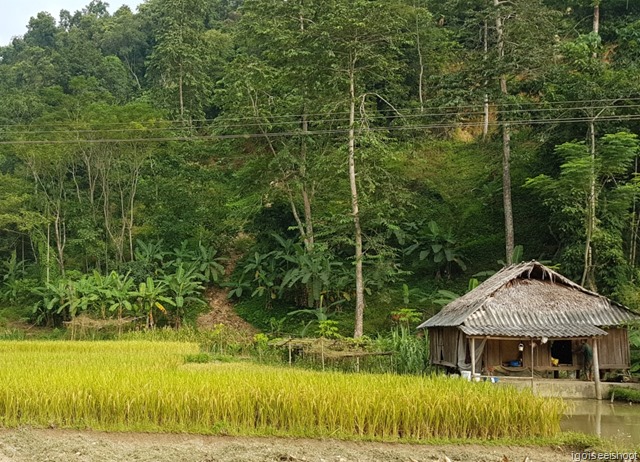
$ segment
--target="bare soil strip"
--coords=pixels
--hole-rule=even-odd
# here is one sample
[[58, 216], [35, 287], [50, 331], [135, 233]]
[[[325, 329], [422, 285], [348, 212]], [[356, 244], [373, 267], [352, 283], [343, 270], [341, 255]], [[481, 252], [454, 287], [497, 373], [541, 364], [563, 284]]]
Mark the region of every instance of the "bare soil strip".
[[459, 461], [496, 462], [551, 462], [571, 460], [570, 454], [558, 448], [489, 446], [471, 445], [444, 445], [440, 446], [302, 439], [218, 437], [191, 435], [134, 433], [111, 433], [67, 430], [22, 428], [15, 430], [0, 430], [0, 462], [199, 462], [299, 462], [410, 462]]

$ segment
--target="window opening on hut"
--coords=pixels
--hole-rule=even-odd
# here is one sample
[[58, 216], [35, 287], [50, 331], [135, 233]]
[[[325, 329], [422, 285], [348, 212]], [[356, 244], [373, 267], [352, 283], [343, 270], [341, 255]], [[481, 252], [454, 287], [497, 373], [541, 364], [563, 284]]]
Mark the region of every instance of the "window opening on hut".
[[563, 365], [573, 365], [572, 343], [571, 340], [556, 340], [551, 343], [551, 354], [552, 358], [558, 359], [558, 364]]

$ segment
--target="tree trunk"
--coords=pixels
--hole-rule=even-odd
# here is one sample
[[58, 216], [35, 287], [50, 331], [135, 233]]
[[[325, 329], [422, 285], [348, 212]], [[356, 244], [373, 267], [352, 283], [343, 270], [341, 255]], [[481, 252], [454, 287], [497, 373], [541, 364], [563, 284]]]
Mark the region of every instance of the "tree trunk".
[[416, 47], [418, 56], [419, 66], [418, 92], [420, 107], [420, 113], [424, 112], [424, 92], [423, 88], [424, 72], [424, 64], [420, 40], [420, 31], [417, 11], [417, 7], [415, 1], [413, 5], [416, 15]]
[[129, 216], [127, 224], [128, 237], [129, 245], [129, 259], [133, 260], [134, 255], [133, 232], [134, 224], [135, 202], [136, 195], [137, 191], [137, 187], [139, 179], [139, 170], [137, 169], [133, 172], [129, 202]]
[[[485, 92], [484, 99], [484, 106], [483, 129], [483, 140], [486, 140], [488, 135], [489, 121], [489, 95]], [[484, 57], [485, 63], [488, 56], [488, 23], [485, 19], [483, 31], [484, 53]], [[485, 89], [488, 84], [488, 80], [485, 80]]]
[[127, 225], [127, 216], [128, 216], [126, 204], [127, 202], [125, 193], [126, 194], [123, 184], [119, 183], [120, 214], [120, 225], [119, 234], [117, 235], [119, 247], [118, 254], [118, 262], [123, 264], [124, 260], [125, 250], [125, 244]]
[[511, 190], [510, 165], [510, 156], [511, 152], [510, 143], [510, 126], [506, 122], [503, 126], [503, 200], [505, 227], [505, 241], [506, 261], [508, 265], [513, 264], [513, 255], [515, 244], [512, 203]]
[[[307, 146], [308, 124], [308, 120], [306, 112], [306, 103], [302, 112], [302, 135], [301, 146], [301, 165], [300, 169], [301, 183], [301, 192], [303, 200], [304, 215], [305, 221], [305, 245], [308, 253], [312, 253], [314, 249], [314, 235], [311, 203], [312, 199], [309, 193], [309, 184], [307, 180]], [[304, 15], [302, 9], [305, 1], [301, 0], [300, 5], [301, 8], [299, 17], [301, 34], [305, 32], [305, 24]]]
[[[510, 164], [510, 156], [511, 152], [510, 141], [510, 126], [508, 122], [503, 122], [502, 127], [503, 134], [502, 138], [503, 144], [503, 200], [505, 231], [505, 241], [506, 261], [508, 265], [512, 264], [513, 252], [515, 245], [511, 191]], [[498, 38], [497, 44], [499, 60], [503, 62], [505, 53], [504, 46], [504, 26], [502, 17], [496, 16], [496, 27]], [[506, 77], [504, 74], [500, 76], [500, 89], [503, 96], [508, 96], [508, 91]], [[498, 7], [500, 5], [499, 0], [494, 0], [494, 6]]]
[[182, 63], [180, 63], [179, 68], [179, 103], [180, 115], [182, 119], [184, 116], [184, 107], [183, 86], [183, 72]]
[[122, 57], [125, 63], [128, 70], [129, 70], [131, 74], [134, 78], [136, 82], [137, 89], [141, 91], [142, 89], [139, 79], [135, 72], [132, 64], [126, 56]]
[[311, 200], [308, 193], [307, 188], [304, 184], [302, 190], [303, 201], [305, 220], [305, 229], [306, 238], [305, 243], [307, 247], [307, 251], [310, 253], [313, 252], [315, 242], [313, 232], [313, 226], [311, 204]]
[[[47, 224], [47, 239], [46, 262], [46, 283], [49, 284], [50, 282], [50, 269], [51, 237], [51, 225], [49, 221]], [[48, 206], [47, 204], [47, 219], [48, 217]]]
[[[595, 123], [597, 115], [589, 120], [588, 131], [591, 161], [591, 169], [590, 188], [587, 207], [586, 231], [584, 258], [584, 267], [581, 284], [587, 288], [596, 291], [593, 256], [594, 250], [592, 241], [596, 226], [596, 183], [595, 160], [596, 146]], [[596, 2], [594, 6], [593, 27], [593, 33], [599, 34], [600, 17], [599, 2]], [[594, 52], [592, 57], [596, 58], [596, 53]]]
[[349, 72], [350, 86], [350, 105], [349, 118], [348, 151], [349, 176], [351, 192], [352, 211], [354, 223], [355, 253], [355, 266], [356, 300], [355, 320], [354, 339], [363, 336], [363, 321], [365, 304], [364, 299], [362, 236], [360, 224], [357, 184], [356, 180], [355, 159], [355, 106], [356, 102], [355, 89], [355, 70], [356, 58], [353, 58]]
[[486, 140], [488, 136], [489, 122], [489, 98], [488, 94], [484, 94], [483, 121], [483, 140]]
[[596, 226], [596, 205], [597, 201], [596, 194], [596, 183], [595, 160], [596, 148], [595, 121], [592, 119], [589, 123], [590, 153], [591, 159], [591, 169], [590, 188], [587, 207], [586, 232], [584, 259], [584, 267], [581, 284], [590, 290], [596, 291], [596, 289], [593, 260], [593, 241], [592, 241]]
[[[597, 35], [599, 34], [600, 20], [600, 9], [599, 2], [595, 2], [597, 3], [594, 5], [593, 24], [593, 32]], [[593, 58], [597, 58], [597, 54], [595, 51], [593, 54]]]
[[[637, 243], [639, 230], [638, 227], [640, 224], [640, 220], [638, 220], [637, 200], [634, 194], [631, 219], [630, 230], [630, 235], [629, 240], [630, 244], [629, 255], [629, 262], [634, 269], [636, 265], [637, 249]], [[638, 158], [636, 154], [634, 165], [634, 175], [637, 176], [638, 172]]]
[[305, 109], [302, 116], [302, 127], [301, 158], [300, 174], [301, 178], [301, 193], [303, 202], [305, 225], [305, 238], [304, 240], [307, 252], [310, 253], [314, 251], [314, 237], [311, 202], [311, 198], [308, 190], [309, 186], [307, 176], [307, 145], [308, 123]]
[[64, 278], [65, 274], [65, 265], [64, 250], [66, 242], [66, 226], [64, 220], [62, 216], [61, 208], [61, 204], [58, 202], [55, 213], [54, 224], [54, 231], [56, 244], [57, 254], [57, 258], [61, 274]]

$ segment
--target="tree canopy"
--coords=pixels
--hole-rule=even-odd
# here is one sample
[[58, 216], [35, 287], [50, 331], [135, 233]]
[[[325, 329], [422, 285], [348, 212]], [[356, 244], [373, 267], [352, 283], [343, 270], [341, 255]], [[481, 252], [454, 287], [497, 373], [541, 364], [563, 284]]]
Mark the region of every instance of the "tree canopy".
[[[524, 248], [524, 258], [550, 260], [567, 276], [631, 306], [638, 300], [638, 133], [640, 5], [628, 1], [484, 0], [243, 0], [146, 0], [135, 13], [125, 6], [112, 13], [106, 3], [94, 0], [77, 12], [62, 10], [57, 18], [42, 11], [30, 20], [25, 34], [0, 47], [0, 284], [0, 295], [6, 304], [33, 306], [33, 319], [56, 324], [87, 310], [105, 317], [141, 312], [151, 327], [159, 317], [178, 325], [209, 284], [224, 284], [232, 298], [248, 301], [267, 318], [274, 305], [287, 312], [346, 313], [339, 327], [358, 336], [378, 329], [399, 305], [410, 304], [426, 313], [434, 311], [438, 290], [460, 290], [474, 274], [494, 270]], [[223, 262], [236, 270], [223, 279]]]

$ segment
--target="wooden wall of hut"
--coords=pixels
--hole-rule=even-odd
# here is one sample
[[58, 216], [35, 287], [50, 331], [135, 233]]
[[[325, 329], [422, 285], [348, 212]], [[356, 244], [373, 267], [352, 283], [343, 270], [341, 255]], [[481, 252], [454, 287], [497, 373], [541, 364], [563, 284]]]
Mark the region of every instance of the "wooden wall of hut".
[[607, 330], [608, 335], [599, 340], [599, 363], [600, 369], [627, 369], [630, 365], [630, 349], [628, 336], [628, 332], [626, 328], [612, 328]]
[[[483, 358], [485, 366], [491, 367], [500, 366], [507, 362], [520, 360], [521, 356], [518, 347], [520, 340], [498, 340], [492, 339], [487, 341]], [[524, 357], [527, 352], [527, 349], [525, 345], [525, 351], [522, 352], [522, 358], [525, 359]]]
[[[601, 370], [617, 370], [628, 369], [630, 364], [628, 334], [626, 328], [607, 328], [608, 335], [599, 339], [599, 359]], [[508, 362], [522, 359], [524, 368], [531, 368], [531, 345], [530, 340], [505, 340], [489, 339], [486, 344], [483, 354], [483, 367], [501, 366]], [[437, 327], [428, 329], [429, 335], [431, 364], [457, 368], [459, 342], [459, 336], [464, 334], [456, 327]], [[562, 339], [554, 339], [542, 344], [538, 338], [535, 343], [533, 354], [533, 364], [535, 368], [550, 368], [552, 364], [552, 342], [566, 342], [565, 347], [571, 351], [569, 362], [567, 357], [560, 361], [560, 365], [570, 365], [578, 367], [583, 363], [580, 353], [572, 353], [580, 349], [580, 340]], [[520, 354], [518, 347], [522, 341], [525, 350]], [[468, 338], [464, 336], [464, 346], [468, 344]]]
[[[530, 369], [532, 356], [531, 351], [531, 342], [529, 339], [517, 340], [494, 340], [487, 341], [484, 359], [486, 366], [503, 366], [512, 361], [522, 360], [522, 366]], [[543, 344], [538, 340], [534, 340], [533, 361], [534, 368], [548, 368], [552, 366], [552, 340]], [[577, 354], [570, 354], [562, 363], [562, 365], [579, 365]], [[576, 349], [578, 344], [574, 341], [568, 340], [558, 340], [561, 342], [567, 342], [564, 346], [572, 351]], [[522, 343], [524, 348], [522, 352], [519, 351], [519, 344]]]
[[[626, 328], [607, 328], [608, 335], [599, 338], [599, 362], [601, 370], [607, 370], [628, 369], [630, 364], [628, 334]], [[488, 340], [484, 352], [483, 361], [485, 366], [500, 366], [508, 362], [522, 359], [524, 368], [531, 368], [531, 345], [530, 340]], [[533, 365], [537, 368], [545, 368], [552, 366], [552, 342], [570, 342], [570, 347], [572, 352], [580, 349], [580, 340], [561, 340], [551, 340], [544, 344], [537, 340], [533, 353]], [[581, 353], [571, 353], [571, 363], [561, 360], [561, 365], [581, 366], [582, 362]], [[525, 346], [521, 356], [518, 347], [520, 341]], [[593, 346], [593, 339], [588, 342]]]
[[457, 367], [458, 350], [460, 330], [456, 327], [437, 327], [428, 329], [431, 364], [440, 365], [450, 367]]

